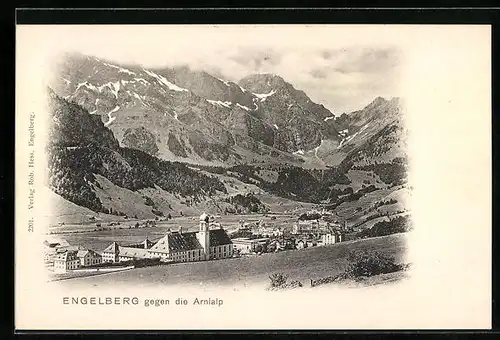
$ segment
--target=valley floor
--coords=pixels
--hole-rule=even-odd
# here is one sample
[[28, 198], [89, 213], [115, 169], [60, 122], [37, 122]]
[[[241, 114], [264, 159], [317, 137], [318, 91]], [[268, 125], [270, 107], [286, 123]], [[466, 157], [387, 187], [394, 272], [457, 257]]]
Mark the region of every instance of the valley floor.
[[[130, 244], [144, 241], [146, 237], [153, 241], [159, 239], [165, 235], [168, 229], [175, 231], [181, 225], [185, 231], [197, 231], [199, 227], [198, 222], [199, 216], [186, 216], [182, 217], [175, 217], [170, 220], [164, 221], [157, 221], [155, 226], [143, 226], [146, 220], [136, 221], [138, 220], [121, 221], [120, 224], [109, 225], [109, 223], [103, 224], [104, 230], [94, 230], [96, 225], [74, 224], [69, 224], [62, 227], [51, 228], [50, 231], [55, 233], [47, 236], [48, 239], [63, 239], [67, 241], [72, 245], [77, 245], [97, 251], [102, 251], [114, 241], [122, 245]], [[253, 223], [260, 221], [271, 224], [278, 227], [290, 228], [296, 220], [296, 216], [289, 214], [253, 214], [249, 215], [222, 215], [215, 220], [223, 225], [225, 230], [230, 233], [240, 227], [240, 221], [247, 223]], [[132, 228], [138, 221], [141, 226], [140, 228]]]
[[[200, 262], [172, 264], [153, 267], [138, 268], [122, 272], [61, 281], [56, 283], [72, 287], [76, 285], [98, 287], [108, 287], [117, 285], [130, 286], [158, 286], [225, 287], [233, 289], [257, 286], [264, 288], [269, 284], [269, 275], [276, 273], [282, 273], [288, 276], [289, 280], [298, 280], [305, 286], [301, 289], [310, 287], [310, 279], [316, 280], [324, 277], [341, 273], [348, 263], [347, 256], [350, 251], [357, 250], [376, 250], [395, 257], [399, 262], [404, 262], [406, 247], [406, 234], [396, 234], [387, 236], [343, 242], [328, 246], [308, 248], [303, 250], [285, 251], [277, 253], [263, 254], [259, 256]], [[366, 279], [365, 284], [374, 284], [394, 281], [404, 276], [401, 272]]]

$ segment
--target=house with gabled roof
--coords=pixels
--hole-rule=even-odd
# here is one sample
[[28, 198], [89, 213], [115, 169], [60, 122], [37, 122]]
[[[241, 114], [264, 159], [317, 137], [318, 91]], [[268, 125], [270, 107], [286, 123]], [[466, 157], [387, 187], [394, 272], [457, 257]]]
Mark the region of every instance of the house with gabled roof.
[[154, 257], [149, 251], [149, 249], [134, 247], [120, 246], [118, 243], [114, 242], [105, 249], [102, 253], [103, 262], [121, 262], [135, 260], [140, 260]]
[[68, 250], [78, 250], [78, 246], [71, 246], [66, 240], [53, 238], [54, 239], [48, 239], [44, 240], [43, 244], [44, 252], [44, 262], [49, 266], [53, 266], [55, 255], [63, 253]]
[[146, 249], [141, 248], [125, 247], [119, 246], [119, 261], [122, 262], [124, 261], [139, 260], [150, 258], [152, 258], [151, 253]]
[[54, 260], [54, 272], [63, 273], [69, 271], [67, 270], [72, 270], [77, 269], [80, 265], [80, 260], [77, 256], [78, 250], [66, 250], [55, 255]]
[[119, 262], [119, 254], [120, 252], [118, 243], [114, 242], [102, 251], [102, 259], [103, 263], [110, 262]]
[[154, 257], [160, 257], [161, 261], [182, 262], [202, 261], [206, 260], [228, 258], [232, 257], [233, 253], [233, 245], [231, 239], [222, 227], [218, 229], [209, 229], [209, 223], [210, 221], [209, 216], [204, 213], [200, 216], [199, 232], [183, 232], [182, 227], [176, 232], [169, 232], [148, 250]]
[[98, 264], [102, 263], [102, 256], [96, 252], [90, 249], [81, 249], [77, 251], [77, 256], [80, 260], [80, 265], [83, 266], [89, 266]]
[[159, 258], [163, 261], [170, 262], [189, 262], [216, 259], [229, 258], [233, 256], [233, 245], [231, 240], [225, 230], [220, 225], [218, 229], [210, 229], [209, 224], [209, 216], [203, 213], [200, 217], [200, 222], [199, 231], [195, 232], [184, 232], [181, 227], [176, 231], [168, 231], [166, 235], [154, 243], [146, 239], [143, 243], [131, 246], [121, 246], [115, 242], [110, 245], [102, 252], [103, 262], [117, 262], [150, 258]]
[[161, 261], [183, 262], [187, 262], [204, 260], [204, 249], [196, 236], [197, 232], [169, 232], [152, 247], [148, 251], [154, 256], [160, 257]]
[[141, 242], [136, 244], [128, 245], [127, 247], [133, 248], [137, 248], [148, 249], [152, 247], [155, 243], [156, 242], [151, 241], [146, 235], [146, 238]]
[[240, 253], [241, 254], [259, 252], [266, 246], [269, 241], [269, 238], [259, 238], [253, 239], [242, 237], [243, 238], [238, 238], [232, 239], [235, 250], [236, 248]]

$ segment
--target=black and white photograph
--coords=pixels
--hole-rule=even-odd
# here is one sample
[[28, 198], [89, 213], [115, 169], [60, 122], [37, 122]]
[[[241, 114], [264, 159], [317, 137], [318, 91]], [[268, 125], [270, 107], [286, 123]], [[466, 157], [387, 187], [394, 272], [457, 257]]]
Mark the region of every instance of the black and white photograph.
[[[56, 61], [54, 78], [47, 88], [51, 118], [47, 149], [48, 161], [48, 187], [54, 200], [53, 222], [48, 228], [46, 264], [54, 280], [79, 281], [80, 277], [95, 276], [82, 282], [89, 284], [139, 283], [225, 285], [234, 283], [248, 285], [266, 283], [269, 289], [309, 288], [325, 284], [359, 283], [382, 284], [404, 278], [411, 264], [405, 262], [405, 236], [411, 229], [411, 215], [405, 200], [411, 189], [407, 182], [407, 161], [402, 101], [398, 96], [398, 70], [402, 57], [398, 48], [361, 46], [355, 48], [309, 47], [299, 40], [289, 47], [252, 40], [248, 45], [227, 45], [235, 38], [221, 27], [203, 53], [177, 48], [171, 59], [168, 52], [120, 59], [94, 54], [69, 52]], [[166, 45], [152, 48], [170, 50], [175, 46]]]
[[[410, 138], [413, 130], [421, 133], [423, 125], [434, 142], [452, 130], [437, 128], [444, 118], [415, 110], [415, 96], [424, 92], [407, 90], [413, 86], [432, 86], [409, 76], [412, 60], [426, 60], [412, 54], [410, 33], [396, 40], [384, 32], [398, 32], [396, 27], [316, 25], [237, 25], [23, 26], [27, 48], [19, 60], [33, 67], [34, 51], [43, 43], [51, 55], [36, 65], [45, 72], [32, 80], [40, 90], [32, 99], [41, 109], [25, 113], [28, 146], [37, 150], [26, 150], [27, 170], [27, 205], [38, 209], [36, 217], [25, 215], [29, 231], [38, 235], [29, 241], [37, 260], [36, 274], [47, 290], [66, 292], [53, 303], [67, 309], [80, 308], [92, 313], [91, 305], [123, 304], [174, 311], [175, 305], [201, 306], [197, 313], [217, 313], [228, 304], [242, 310], [235, 298], [228, 300], [218, 291], [255, 295], [255, 307], [260, 293], [265, 294], [260, 306], [275, 310], [284, 296], [303, 314], [308, 308], [319, 308], [312, 299], [301, 309], [300, 300], [314, 295], [335, 310], [335, 300], [382, 289], [385, 303], [404, 286], [412, 285], [418, 254], [433, 263], [441, 261], [431, 255], [438, 233], [420, 232], [422, 208], [416, 202], [437, 203], [441, 194], [412, 197], [415, 191], [433, 183], [420, 184], [418, 173], [433, 177], [417, 164], [421, 150], [435, 150], [424, 157], [448, 154], [436, 146]], [[196, 297], [166, 294], [172, 290], [200, 292]], [[149, 298], [140, 294], [147, 289], [159, 289], [163, 294]], [[99, 296], [104, 291], [115, 291], [118, 297]], [[132, 295], [120, 296], [124, 290], [136, 292]], [[470, 133], [481, 131], [470, 124]], [[364, 322], [377, 324], [377, 317]]]

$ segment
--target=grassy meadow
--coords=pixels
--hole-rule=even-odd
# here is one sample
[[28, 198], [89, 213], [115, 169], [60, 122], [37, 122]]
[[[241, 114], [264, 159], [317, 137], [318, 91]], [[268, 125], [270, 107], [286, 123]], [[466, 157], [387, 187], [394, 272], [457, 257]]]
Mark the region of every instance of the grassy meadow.
[[[132, 221], [122, 221], [120, 225], [109, 227], [105, 223], [106, 230], [93, 231], [95, 225], [91, 228], [85, 225], [66, 225], [64, 229], [58, 228], [66, 232], [62, 234], [52, 235], [46, 235], [50, 239], [64, 239], [72, 245], [78, 245], [98, 251], [105, 249], [108, 245], [115, 241], [122, 245], [135, 243], [143, 241], [146, 237], [154, 241], [164, 236], [168, 229], [175, 230], [182, 226], [184, 231], [196, 231], [199, 227], [199, 220], [197, 215], [193, 217], [175, 217], [167, 221], [158, 221], [156, 227], [151, 227], [131, 228], [138, 222], [142, 224], [145, 221], [130, 220]], [[224, 215], [216, 218], [215, 221], [222, 224], [225, 230], [230, 232], [240, 227], [240, 221], [247, 223], [254, 223], [258, 221], [262, 221], [269, 225], [291, 228], [296, 221], [296, 217], [292, 215], [270, 215], [254, 214], [252, 215]]]
[[299, 280], [308, 288], [310, 279], [317, 279], [342, 272], [348, 264], [348, 252], [355, 250], [376, 250], [395, 257], [399, 261], [404, 262], [404, 255], [406, 247], [406, 234], [395, 234], [393, 235], [345, 242], [327, 246], [309, 248], [301, 250], [285, 251], [277, 253], [264, 254], [257, 256], [190, 263], [183, 263], [141, 268], [111, 274], [94, 276], [61, 281], [69, 285], [101, 286], [122, 284], [127, 285], [138, 285], [167, 286], [176, 285], [235, 286], [266, 285], [269, 281], [269, 275], [276, 272], [284, 273], [292, 280]]

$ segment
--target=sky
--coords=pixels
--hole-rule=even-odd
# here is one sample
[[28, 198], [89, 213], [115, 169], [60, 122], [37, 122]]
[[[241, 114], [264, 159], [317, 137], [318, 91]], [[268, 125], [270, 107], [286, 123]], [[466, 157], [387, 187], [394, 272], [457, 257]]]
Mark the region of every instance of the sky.
[[361, 109], [378, 96], [389, 98], [400, 95], [400, 72], [402, 60], [402, 52], [395, 39], [387, 39], [394, 30], [389, 31], [384, 26], [342, 25], [238, 25], [205, 26], [193, 25], [168, 25], [120, 26], [116, 25], [68, 26], [38, 26], [35, 32], [40, 37], [32, 39], [53, 53], [78, 52], [124, 64], [139, 64], [146, 68], [186, 65], [193, 69], [204, 70], [221, 78], [236, 82], [245, 76], [257, 73], [270, 73], [279, 75], [298, 89], [304, 91], [312, 100], [325, 106], [336, 115]]

